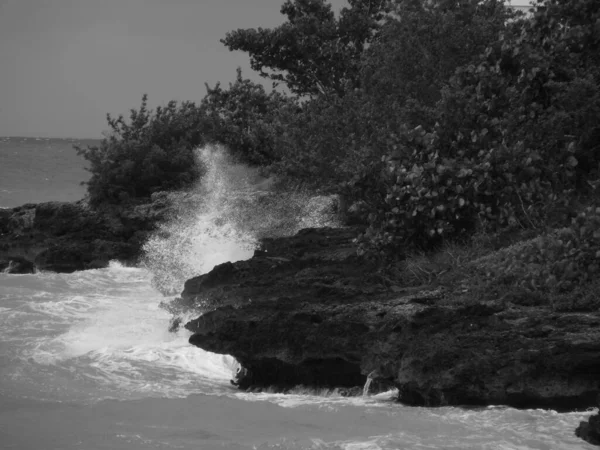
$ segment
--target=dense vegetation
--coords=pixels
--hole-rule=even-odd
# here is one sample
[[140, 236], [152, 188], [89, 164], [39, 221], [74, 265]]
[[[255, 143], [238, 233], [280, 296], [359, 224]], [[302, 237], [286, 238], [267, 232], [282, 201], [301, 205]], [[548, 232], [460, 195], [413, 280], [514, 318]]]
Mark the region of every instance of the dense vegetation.
[[121, 116], [115, 119], [108, 114], [107, 119], [111, 131], [98, 147], [76, 148], [79, 154], [87, 160], [92, 176], [88, 183], [88, 193], [92, 203], [122, 203], [141, 198], [149, 197], [154, 191], [176, 189], [188, 186], [199, 176], [199, 169], [196, 165], [190, 148], [200, 145], [203, 141], [195, 105], [189, 101], [180, 105], [172, 101], [165, 107], [159, 107], [154, 111], [147, 110], [147, 96], [144, 96], [139, 110], [132, 109], [128, 122]]
[[143, 97], [139, 109], [131, 109], [128, 121], [122, 115], [116, 118], [106, 115], [110, 130], [98, 146], [76, 147], [78, 153], [88, 161], [91, 178], [87, 183], [89, 200], [94, 205], [107, 203], [120, 204], [138, 201], [147, 201], [153, 192], [182, 189], [192, 186], [203, 173], [203, 168], [195, 158], [194, 149], [209, 143], [225, 144], [239, 161], [254, 165], [270, 165], [275, 159], [274, 140], [270, 137], [281, 132], [277, 127], [276, 115], [293, 105], [293, 101], [276, 92], [267, 93], [262, 85], [243, 78], [239, 69], [236, 78], [225, 90], [218, 84], [213, 88], [206, 86], [207, 94], [198, 105], [192, 102], [169, 102], [167, 106], [149, 110], [147, 106], [147, 95]]
[[[222, 41], [228, 48], [249, 53], [252, 68], [290, 93], [266, 92], [263, 86], [243, 78], [240, 72], [229, 88], [211, 87], [200, 104], [182, 103], [147, 111], [145, 97], [139, 110], [132, 110], [130, 120], [107, 118], [113, 134], [97, 148], [79, 149], [91, 165], [90, 198], [95, 203], [147, 197], [154, 191], [189, 186], [203, 171], [193, 163], [193, 148], [207, 142], [225, 143], [239, 160], [261, 166], [285, 180], [321, 191], [339, 193], [367, 228], [359, 239], [363, 251], [388, 258], [404, 254], [407, 247], [427, 249], [452, 241], [468, 242], [475, 233], [499, 234], [526, 229], [550, 233], [525, 247], [531, 260], [552, 256], [553, 264], [542, 264], [527, 283], [568, 287], [585, 274], [589, 278], [598, 272], [598, 233], [586, 224], [597, 224], [596, 203], [600, 172], [600, 4], [597, 0], [540, 0], [531, 15], [515, 14], [499, 0], [353, 0], [336, 16], [323, 0], [286, 0], [281, 9], [288, 21], [274, 29], [232, 30]], [[520, 272], [524, 266], [513, 259], [496, 263], [504, 273]], [[571, 268], [579, 275], [569, 279]]]

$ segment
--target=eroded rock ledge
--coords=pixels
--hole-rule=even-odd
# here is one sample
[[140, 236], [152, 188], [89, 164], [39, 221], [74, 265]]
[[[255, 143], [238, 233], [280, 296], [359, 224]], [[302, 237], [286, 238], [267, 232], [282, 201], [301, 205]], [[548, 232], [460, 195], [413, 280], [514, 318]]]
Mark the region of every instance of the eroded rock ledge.
[[108, 266], [109, 260], [117, 260], [127, 263], [134, 263], [138, 257], [143, 244], [158, 222], [164, 219], [170, 211], [171, 203], [166, 195], [158, 194], [150, 203], [120, 207], [90, 208], [85, 201], [73, 202], [52, 202], [36, 204], [28, 204], [13, 208], [0, 210], [0, 271], [6, 271], [10, 273], [30, 273], [36, 270], [42, 270], [58, 272], [71, 272]]
[[410, 289], [395, 285], [378, 275], [376, 268], [356, 255], [352, 240], [356, 233], [354, 229], [307, 229], [290, 238], [267, 239], [251, 260], [220, 265], [210, 273], [188, 280], [181, 298], [187, 306], [208, 312], [184, 325], [193, 332], [191, 343], [208, 351], [235, 356], [245, 369], [238, 381], [241, 388], [277, 387], [282, 390], [300, 384], [317, 387], [362, 386], [369, 373], [377, 381], [394, 385], [399, 391], [399, 400], [409, 405], [466, 405], [505, 404], [520, 407], [584, 408], [593, 406], [600, 387], [600, 313], [555, 312], [544, 306], [525, 306], [528, 302], [512, 303], [509, 298], [485, 298], [467, 301], [458, 294], [442, 289]]

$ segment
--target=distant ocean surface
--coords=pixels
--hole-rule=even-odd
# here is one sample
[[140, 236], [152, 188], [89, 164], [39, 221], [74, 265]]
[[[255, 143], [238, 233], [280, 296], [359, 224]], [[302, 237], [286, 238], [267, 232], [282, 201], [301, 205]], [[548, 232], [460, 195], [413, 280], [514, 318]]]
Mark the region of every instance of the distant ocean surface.
[[85, 169], [86, 161], [76, 153], [73, 145], [85, 146], [98, 144], [100, 140], [89, 140], [46, 138], [0, 137], [0, 208], [14, 207], [27, 203], [34, 203], [52, 201], [75, 201], [84, 197], [87, 188], [80, 183], [87, 181], [91, 175]]

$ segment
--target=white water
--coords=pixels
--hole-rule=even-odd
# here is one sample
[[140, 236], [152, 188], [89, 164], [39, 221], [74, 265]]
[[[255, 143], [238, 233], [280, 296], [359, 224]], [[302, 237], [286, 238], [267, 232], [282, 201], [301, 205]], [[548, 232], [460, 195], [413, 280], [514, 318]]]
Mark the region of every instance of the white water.
[[[149, 249], [148, 268], [126, 268], [114, 262], [109, 268], [68, 274], [0, 275], [0, 449], [343, 449], [347, 450], [384, 449], [593, 449], [573, 435], [574, 428], [592, 412], [563, 414], [538, 410], [521, 411], [508, 408], [463, 409], [457, 408], [408, 408], [394, 403], [391, 393], [370, 397], [347, 398], [301, 393], [292, 395], [240, 393], [228, 383], [237, 365], [230, 357], [207, 353], [188, 344], [188, 332], [168, 333], [170, 315], [158, 305], [165, 299], [154, 286], [181, 282], [180, 268], [207, 271], [211, 265], [233, 258], [248, 258], [252, 252], [251, 238], [257, 227], [242, 229], [247, 220], [222, 221], [227, 208], [219, 208], [219, 194], [203, 203], [203, 213], [196, 213], [182, 221], [174, 220]], [[184, 263], [160, 266], [161, 256], [152, 251], [167, 253], [167, 258], [184, 257]], [[231, 179], [224, 176], [224, 193], [231, 192]], [[188, 232], [192, 246], [180, 243]], [[162, 281], [152, 281], [151, 267]]]
[[153, 282], [156, 288], [166, 294], [175, 294], [180, 292], [185, 280], [208, 271], [217, 264], [227, 261], [233, 262], [251, 257], [259, 238], [294, 234], [302, 228], [336, 225], [336, 221], [332, 212], [332, 199], [327, 197], [311, 197], [301, 191], [274, 195], [271, 189], [271, 180], [261, 177], [256, 169], [251, 169], [239, 164], [232, 163], [221, 147], [207, 147], [197, 153], [198, 162], [207, 169], [199, 185], [189, 192], [176, 194], [172, 197], [181, 206], [176, 217], [162, 226], [160, 231], [145, 244], [146, 257], [144, 264], [154, 275]]

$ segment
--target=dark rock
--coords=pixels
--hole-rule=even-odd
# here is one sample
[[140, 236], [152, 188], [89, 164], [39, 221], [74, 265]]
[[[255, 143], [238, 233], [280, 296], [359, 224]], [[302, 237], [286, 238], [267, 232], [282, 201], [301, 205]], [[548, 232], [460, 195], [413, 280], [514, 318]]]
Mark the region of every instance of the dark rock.
[[304, 298], [307, 289], [313, 296], [324, 295], [327, 290], [334, 296], [352, 295], [356, 291], [362, 291], [361, 284], [367, 283], [374, 289], [386, 290], [383, 286], [376, 287], [370, 282], [363, 280], [366, 265], [364, 261], [358, 263], [355, 246], [352, 242], [357, 234], [357, 229], [306, 229], [291, 237], [264, 239], [261, 247], [250, 261], [243, 261], [218, 265], [211, 272], [188, 280], [185, 284], [182, 299], [190, 308], [211, 309], [216, 305], [221, 306], [231, 305], [240, 306], [252, 302], [254, 298], [262, 299], [294, 298], [295, 285], [303, 288], [297, 292]]
[[156, 196], [156, 203], [142, 204], [134, 204], [123, 206], [106, 206], [91, 208], [85, 201], [71, 202], [53, 202], [23, 205], [15, 208], [0, 210], [0, 260], [13, 259], [17, 257], [34, 262], [39, 270], [66, 272], [106, 267], [110, 260], [117, 260], [130, 265], [137, 261], [142, 247], [148, 236], [156, 227], [158, 223], [168, 217], [171, 211], [168, 196]]
[[180, 328], [182, 324], [182, 319], [179, 317], [173, 317], [170, 321], [168, 331], [172, 333], [176, 333]]
[[98, 240], [92, 242], [82, 241], [75, 241], [71, 242], [63, 240], [48, 245], [50, 246], [36, 255], [35, 260], [36, 266], [41, 270], [57, 272], [70, 273], [79, 270], [83, 270], [99, 268], [108, 266], [110, 260], [117, 260], [127, 262], [134, 260], [139, 250], [136, 246], [131, 245], [125, 242], [121, 242]]
[[0, 235], [4, 234], [9, 232], [9, 221], [12, 214], [12, 209], [8, 209], [0, 208]]
[[[600, 413], [597, 413], [589, 417], [588, 422], [581, 422], [575, 432], [576, 436], [577, 436], [589, 443], [595, 445], [600, 446]], [[600, 407], [600, 394], [597, 398], [597, 402]]]
[[358, 386], [359, 387], [345, 388], [336, 388], [336, 392], [343, 397], [355, 397], [360, 396], [364, 393], [362, 388]]
[[0, 272], [11, 274], [28, 274], [35, 273], [35, 266], [32, 262], [25, 259], [26, 258], [18, 257], [9, 257], [5, 259], [0, 259]]
[[577, 436], [591, 444], [595, 445], [600, 446], [600, 414], [596, 414], [591, 416], [587, 422], [581, 422], [575, 433]]
[[214, 271], [187, 281], [178, 305], [204, 313], [184, 326], [194, 333], [189, 342], [208, 351], [234, 356], [248, 372], [235, 383], [246, 389], [275, 386], [283, 391], [299, 384], [316, 387], [363, 387], [369, 373], [376, 373], [372, 380], [387, 388], [396, 386], [400, 401], [412, 405], [466, 405], [505, 404], [518, 407], [585, 408], [595, 405], [592, 400], [600, 388], [600, 312], [556, 312], [546, 303], [520, 295], [516, 303], [493, 297], [474, 300], [436, 288], [400, 288], [379, 275], [377, 267], [357, 256], [353, 242], [357, 229], [306, 229], [292, 237], [265, 240], [252, 259], [218, 266]]

